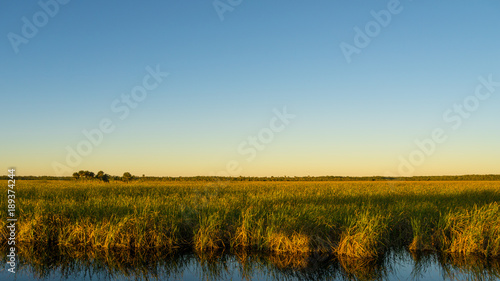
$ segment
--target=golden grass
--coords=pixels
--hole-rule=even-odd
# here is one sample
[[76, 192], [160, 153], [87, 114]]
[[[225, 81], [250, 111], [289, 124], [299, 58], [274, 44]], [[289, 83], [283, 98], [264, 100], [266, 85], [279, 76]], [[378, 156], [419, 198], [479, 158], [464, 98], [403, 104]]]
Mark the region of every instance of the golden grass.
[[[477, 181], [472, 182], [230, 182], [226, 183], [138, 181], [130, 183], [113, 182], [109, 183], [65, 181], [21, 181], [17, 183], [18, 211], [19, 219], [17, 233], [18, 243], [72, 247], [88, 247], [98, 249], [147, 249], [156, 248], [173, 249], [181, 247], [192, 248], [199, 252], [208, 252], [223, 249], [250, 249], [280, 253], [294, 253], [327, 252], [350, 258], [374, 258], [392, 247], [407, 247], [411, 250], [439, 250], [445, 252], [500, 257], [500, 182]], [[0, 241], [5, 242], [8, 234], [5, 219], [0, 224]], [[6, 207], [6, 196], [0, 198], [0, 202]], [[0, 212], [5, 218], [7, 209], [2, 208]]]
[[442, 235], [439, 237], [442, 241], [441, 243], [444, 250], [451, 253], [467, 254], [478, 253], [487, 256], [500, 256], [500, 208], [499, 204], [495, 202], [481, 207], [474, 206], [474, 208], [447, 214], [443, 219]]
[[375, 257], [384, 247], [384, 240], [386, 237], [386, 229], [388, 225], [383, 221], [384, 219], [383, 215], [379, 214], [375, 215], [370, 215], [369, 211], [358, 215], [351, 222], [348, 228], [343, 232], [338, 246], [336, 250], [337, 254], [341, 256], [347, 256], [355, 258], [360, 258]]

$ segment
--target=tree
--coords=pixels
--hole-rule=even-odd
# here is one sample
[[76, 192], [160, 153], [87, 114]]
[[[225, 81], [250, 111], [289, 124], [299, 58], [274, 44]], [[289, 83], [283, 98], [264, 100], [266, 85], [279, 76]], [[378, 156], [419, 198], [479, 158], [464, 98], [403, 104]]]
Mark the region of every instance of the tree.
[[104, 174], [101, 179], [103, 182], [109, 182], [110, 175], [106, 174]]
[[99, 171], [95, 177], [98, 179], [102, 180], [103, 175], [104, 177], [104, 173], [101, 169], [101, 171]]
[[99, 171], [95, 177], [100, 180], [104, 182], [109, 182], [110, 175], [106, 174], [101, 170], [102, 171]]
[[125, 172], [122, 177], [122, 180], [127, 182], [133, 179], [133, 177], [129, 172]]
[[79, 173], [75, 172], [74, 174], [73, 172], [73, 177], [77, 180], [78, 180], [80, 176]]
[[[77, 173], [74, 173], [73, 176], [76, 179], [93, 179], [95, 175], [94, 173], [87, 170], [81, 170]], [[77, 176], [78, 174], [78, 178]]]

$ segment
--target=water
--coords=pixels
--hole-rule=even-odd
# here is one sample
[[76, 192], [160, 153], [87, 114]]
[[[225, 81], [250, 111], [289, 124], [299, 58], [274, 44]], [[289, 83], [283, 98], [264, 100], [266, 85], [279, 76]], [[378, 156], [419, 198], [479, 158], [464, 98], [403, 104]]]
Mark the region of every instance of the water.
[[[166, 253], [158, 251], [143, 253], [126, 251], [116, 252], [101, 252], [78, 250], [30, 249], [20, 253], [20, 261], [16, 269], [16, 274], [9, 273], [6, 266], [0, 273], [0, 280], [170, 280], [322, 280], [500, 280], [500, 260], [487, 260], [477, 257], [444, 256], [435, 254], [411, 254], [406, 251], [391, 252], [375, 260], [362, 260], [340, 259], [325, 254], [303, 255], [281, 255], [246, 253], [233, 254], [219, 253], [200, 255], [188, 252], [176, 253]], [[3, 257], [4, 265], [7, 260]]]

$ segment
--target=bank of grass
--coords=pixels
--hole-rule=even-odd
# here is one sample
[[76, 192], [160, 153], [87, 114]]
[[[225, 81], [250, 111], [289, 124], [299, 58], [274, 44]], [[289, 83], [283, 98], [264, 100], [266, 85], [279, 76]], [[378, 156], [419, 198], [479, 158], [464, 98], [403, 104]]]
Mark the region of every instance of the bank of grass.
[[[427, 250], [466, 254], [478, 254], [489, 257], [500, 256], [500, 182], [491, 181], [427, 182], [218, 182], [150, 182], [110, 183], [66, 181], [20, 181], [16, 185], [18, 224], [17, 243], [105, 249], [160, 249], [192, 248], [200, 253], [223, 249], [248, 249], [281, 253], [300, 253], [323, 252], [351, 258], [373, 258], [394, 247], [406, 247], [412, 251]], [[1, 242], [6, 242], [8, 235], [5, 220], [1, 220]], [[6, 217], [6, 208], [2, 208], [0, 212]], [[6, 195], [0, 201], [6, 206]]]

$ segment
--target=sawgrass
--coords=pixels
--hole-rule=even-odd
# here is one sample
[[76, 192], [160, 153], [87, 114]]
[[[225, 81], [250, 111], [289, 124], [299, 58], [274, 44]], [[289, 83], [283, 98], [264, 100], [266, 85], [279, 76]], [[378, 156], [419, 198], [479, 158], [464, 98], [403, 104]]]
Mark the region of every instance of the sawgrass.
[[[149, 249], [158, 248], [172, 250], [179, 248], [191, 248], [201, 253], [224, 249], [248, 249], [281, 253], [300, 253], [323, 252], [354, 258], [375, 257], [394, 247], [406, 247], [412, 251], [433, 250], [452, 253], [500, 256], [500, 182], [491, 181], [423, 182], [203, 182], [170, 182], [146, 181], [101, 183], [97, 182], [19, 180], [16, 187], [17, 223], [17, 243], [103, 249]], [[0, 241], [6, 243], [8, 236], [6, 220], [1, 220]], [[0, 201], [6, 207], [6, 196], [1, 196]], [[0, 213], [6, 218], [6, 208], [1, 208]]]

